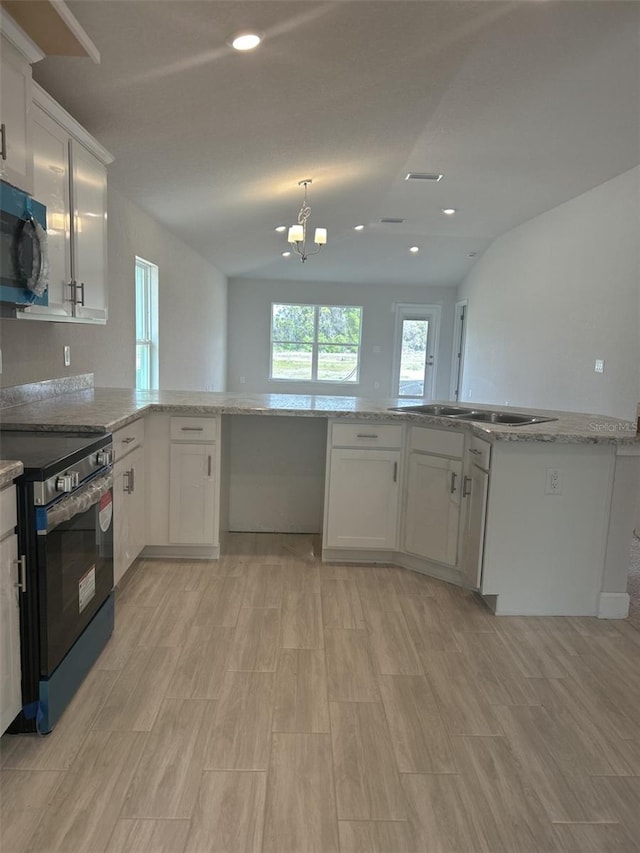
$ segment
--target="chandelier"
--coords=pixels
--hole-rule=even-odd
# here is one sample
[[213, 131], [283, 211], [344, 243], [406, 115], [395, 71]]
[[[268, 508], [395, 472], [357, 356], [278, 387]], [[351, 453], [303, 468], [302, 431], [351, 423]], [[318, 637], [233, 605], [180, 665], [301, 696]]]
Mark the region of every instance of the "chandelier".
[[293, 250], [300, 258], [303, 263], [312, 255], [317, 254], [327, 241], [327, 229], [323, 228], [316, 228], [314, 235], [314, 250], [307, 250], [307, 224], [311, 211], [307, 201], [307, 187], [312, 183], [312, 179], [305, 179], [298, 182], [298, 186], [304, 186], [304, 197], [302, 205], [297, 218], [298, 224], [290, 227], [288, 231], [288, 240]]

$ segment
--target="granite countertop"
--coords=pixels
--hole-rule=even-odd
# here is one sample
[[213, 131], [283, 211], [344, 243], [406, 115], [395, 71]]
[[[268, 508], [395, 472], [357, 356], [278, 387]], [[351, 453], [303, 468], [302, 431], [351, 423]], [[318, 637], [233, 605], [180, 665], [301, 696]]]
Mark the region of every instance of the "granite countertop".
[[23, 470], [23, 466], [21, 462], [15, 461], [8, 461], [0, 460], [0, 489], [12, 484], [13, 480], [22, 474]]
[[[519, 408], [516, 411], [557, 418], [553, 421], [529, 425], [515, 426], [462, 421], [428, 415], [388, 411], [393, 406], [411, 405], [411, 401], [392, 399], [385, 400], [338, 396], [278, 394], [249, 394], [218, 392], [160, 391], [139, 392], [129, 389], [87, 388], [35, 401], [6, 407], [0, 413], [3, 429], [55, 431], [112, 432], [151, 412], [188, 415], [225, 414], [311, 417], [332, 417], [373, 421], [392, 421], [437, 426], [459, 431], [466, 431], [492, 441], [528, 441], [570, 443], [640, 444], [633, 422], [599, 415]], [[483, 410], [515, 411], [515, 408], [464, 403], [465, 407]]]

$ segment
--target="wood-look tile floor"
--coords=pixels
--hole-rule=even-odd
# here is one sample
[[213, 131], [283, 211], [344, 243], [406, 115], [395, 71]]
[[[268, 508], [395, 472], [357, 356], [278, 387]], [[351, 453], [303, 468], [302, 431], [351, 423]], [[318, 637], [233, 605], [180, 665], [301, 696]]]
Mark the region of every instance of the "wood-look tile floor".
[[322, 565], [314, 537], [232, 534], [219, 562], [138, 561], [117, 594], [115, 635], [50, 736], [4, 736], [0, 741], [1, 853], [408, 853], [631, 853], [640, 851], [640, 631], [629, 622], [578, 618], [496, 618], [475, 598], [454, 587], [396, 567]]

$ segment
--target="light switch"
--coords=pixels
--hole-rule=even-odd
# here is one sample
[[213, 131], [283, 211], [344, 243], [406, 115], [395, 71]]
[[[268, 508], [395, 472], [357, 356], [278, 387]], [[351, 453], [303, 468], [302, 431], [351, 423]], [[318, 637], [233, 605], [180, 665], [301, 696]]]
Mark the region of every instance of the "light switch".
[[604, 371], [604, 360], [602, 359], [597, 359], [595, 360], [595, 364], [594, 371], [597, 373], [603, 373]]
[[63, 359], [65, 367], [69, 367], [71, 363], [70, 346], [66, 345], [63, 348]]

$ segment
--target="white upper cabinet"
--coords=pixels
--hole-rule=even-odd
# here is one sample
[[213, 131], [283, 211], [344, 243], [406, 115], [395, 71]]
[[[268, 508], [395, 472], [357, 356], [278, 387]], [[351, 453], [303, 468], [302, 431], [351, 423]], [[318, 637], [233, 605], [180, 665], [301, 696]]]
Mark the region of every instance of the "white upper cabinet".
[[34, 198], [46, 205], [50, 266], [49, 306], [30, 306], [17, 312], [21, 318], [104, 324], [107, 319], [107, 279], [106, 262], [107, 230], [106, 165], [114, 159], [45, 92], [35, 82], [33, 86], [32, 129], [34, 169]]
[[107, 183], [105, 166], [79, 143], [70, 138], [70, 149], [72, 201], [73, 206], [71, 235], [73, 283], [72, 289], [74, 317], [106, 323], [107, 313], [106, 290], [106, 228], [107, 206], [106, 191]]
[[69, 284], [71, 280], [70, 222], [68, 133], [45, 113], [38, 105], [34, 103], [32, 125], [34, 149], [34, 197], [47, 207], [47, 231], [50, 260], [49, 305], [40, 311], [65, 317], [72, 316]]
[[30, 117], [32, 77], [30, 63], [2, 36], [0, 46], [0, 143], [1, 169], [0, 178], [28, 193], [33, 191], [33, 166]]

